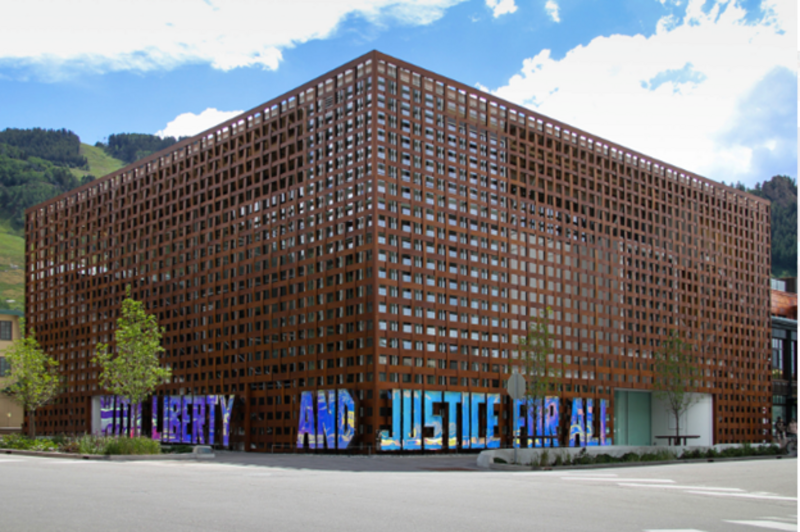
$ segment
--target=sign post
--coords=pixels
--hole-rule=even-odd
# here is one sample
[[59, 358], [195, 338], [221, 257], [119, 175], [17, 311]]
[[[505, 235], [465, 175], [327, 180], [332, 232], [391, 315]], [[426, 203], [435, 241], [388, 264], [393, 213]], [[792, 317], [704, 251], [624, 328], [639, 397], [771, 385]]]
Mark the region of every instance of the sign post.
[[[508, 393], [512, 400], [512, 408], [517, 408], [516, 401], [525, 397], [526, 389], [526, 379], [520, 374], [515, 372], [509, 378], [506, 389], [507, 389]], [[517, 464], [517, 448], [513, 427], [512, 430], [512, 445], [514, 449], [514, 463]]]

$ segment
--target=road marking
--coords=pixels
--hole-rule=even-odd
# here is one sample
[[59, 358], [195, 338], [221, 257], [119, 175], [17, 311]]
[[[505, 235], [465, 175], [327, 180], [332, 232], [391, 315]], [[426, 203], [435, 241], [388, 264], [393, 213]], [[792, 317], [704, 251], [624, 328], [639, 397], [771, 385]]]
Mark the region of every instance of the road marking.
[[643, 532], [704, 532], [704, 531], [696, 529], [648, 529]]
[[623, 482], [655, 483], [674, 483], [674, 480], [666, 479], [653, 479], [631, 478], [603, 477], [579, 477], [561, 477], [562, 480], [581, 480], [600, 481]]
[[[702, 491], [692, 490], [686, 492], [688, 493], [706, 495], [733, 497], [748, 498], [766, 500], [772, 500], [797, 501], [797, 497], [788, 497], [769, 495], [765, 495], [746, 493], [728, 493], [709, 491]], [[796, 527], [791, 530], [797, 530]]]
[[0, 458], [0, 462], [20, 462], [24, 460], [16, 459], [10, 459]]
[[741, 521], [727, 520], [728, 523], [738, 524], [783, 531], [797, 532], [798, 528], [796, 524], [772, 521], [756, 520], [745, 520]]
[[689, 486], [665, 484], [655, 484], [629, 483], [623, 482], [619, 485], [629, 487], [637, 487], [652, 488], [673, 489], [695, 490], [712, 491], [735, 492], [743, 492], [744, 490], [737, 488], [711, 487], [695, 486]]

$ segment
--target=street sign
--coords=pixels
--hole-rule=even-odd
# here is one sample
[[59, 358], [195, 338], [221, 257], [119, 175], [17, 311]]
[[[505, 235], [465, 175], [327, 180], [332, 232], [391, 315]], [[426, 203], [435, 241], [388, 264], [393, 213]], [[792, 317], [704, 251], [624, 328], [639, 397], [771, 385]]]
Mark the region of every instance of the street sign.
[[526, 380], [521, 374], [517, 373], [513, 373], [510, 377], [508, 381], [507, 388], [509, 395], [513, 400], [517, 400], [521, 399], [525, 396], [526, 390]]

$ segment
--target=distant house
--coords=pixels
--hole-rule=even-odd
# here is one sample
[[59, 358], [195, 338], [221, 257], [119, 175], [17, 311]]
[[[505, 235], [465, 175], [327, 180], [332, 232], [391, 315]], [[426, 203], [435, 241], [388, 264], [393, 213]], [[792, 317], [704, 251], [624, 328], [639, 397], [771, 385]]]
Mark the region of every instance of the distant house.
[[11, 368], [4, 356], [5, 351], [13, 341], [20, 337], [20, 320], [23, 316], [22, 312], [13, 310], [0, 310], [0, 433], [21, 431], [24, 417], [22, 407], [10, 398], [2, 393], [8, 382], [8, 374]]
[[772, 419], [773, 425], [779, 416], [786, 420], [797, 419], [797, 298], [796, 277], [786, 279], [772, 279], [771, 284], [771, 314], [772, 332], [771, 336], [772, 350], [772, 382], [773, 396]]

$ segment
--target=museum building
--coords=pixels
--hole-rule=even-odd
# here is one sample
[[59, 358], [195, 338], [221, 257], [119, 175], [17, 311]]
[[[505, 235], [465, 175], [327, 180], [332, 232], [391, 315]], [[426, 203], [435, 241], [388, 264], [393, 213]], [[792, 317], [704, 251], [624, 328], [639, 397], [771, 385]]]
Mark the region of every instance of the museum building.
[[[684, 426], [704, 444], [763, 440], [771, 436], [770, 203], [374, 50], [216, 127], [26, 211], [26, 318], [44, 348], [59, 360], [66, 382], [62, 396], [37, 416], [37, 429], [46, 434], [97, 431], [99, 386], [91, 358], [97, 342], [111, 342], [126, 284], [165, 329], [163, 363], [173, 369], [172, 381], [158, 389], [153, 405], [195, 396], [210, 405], [225, 395], [231, 448], [258, 451], [301, 448], [408, 450], [467, 448], [465, 440], [508, 447], [525, 414], [515, 410], [503, 387], [511, 372], [521, 368], [518, 340], [547, 307], [554, 348], [549, 371], [554, 377], [544, 430], [565, 446], [579, 409], [584, 429], [578, 441], [649, 445], [674, 428], [653, 393], [652, 354], [672, 329], [692, 344], [702, 376], [697, 399]], [[153, 434], [167, 430], [153, 412]]]

